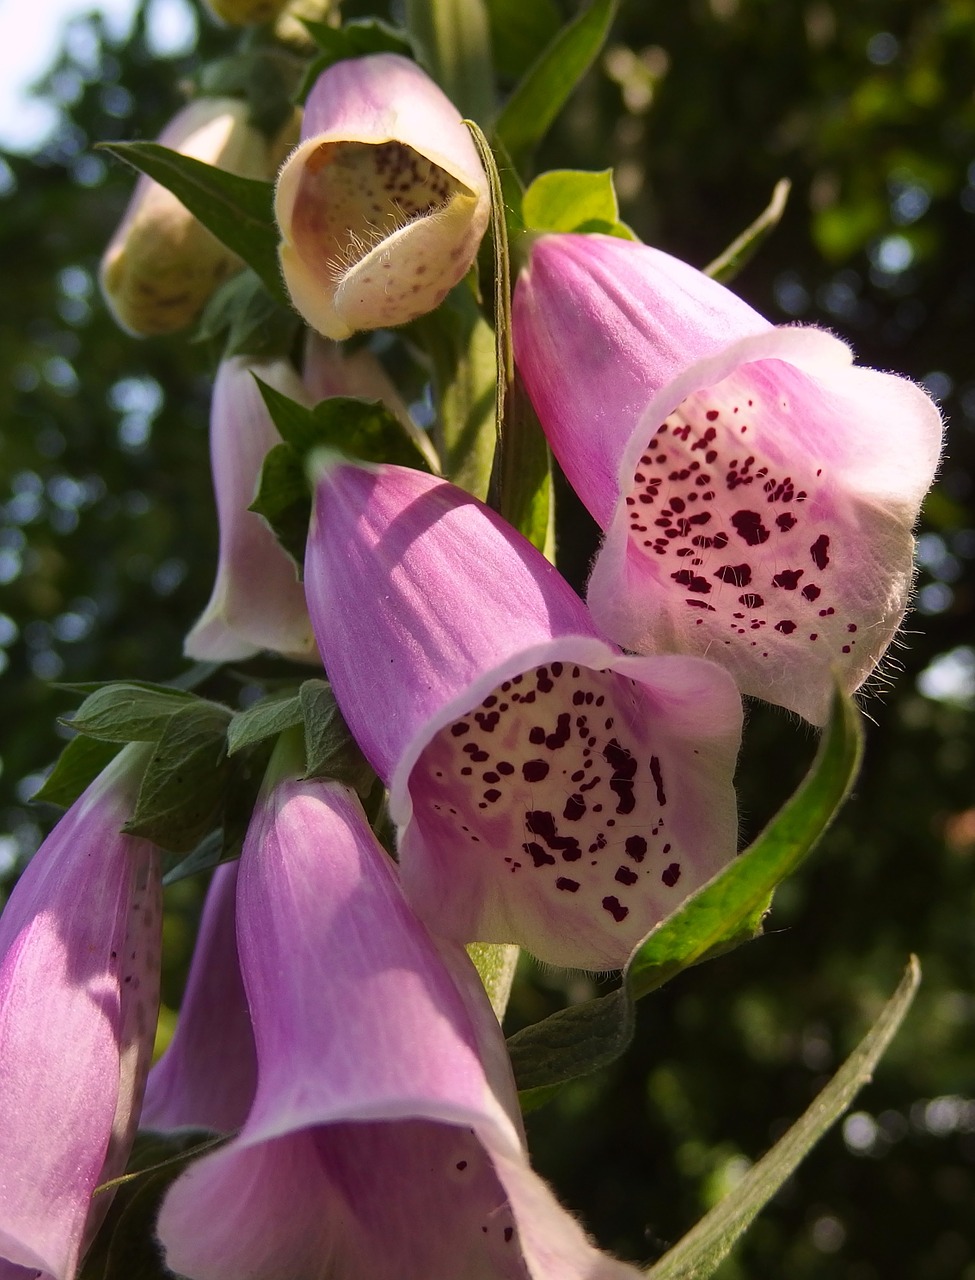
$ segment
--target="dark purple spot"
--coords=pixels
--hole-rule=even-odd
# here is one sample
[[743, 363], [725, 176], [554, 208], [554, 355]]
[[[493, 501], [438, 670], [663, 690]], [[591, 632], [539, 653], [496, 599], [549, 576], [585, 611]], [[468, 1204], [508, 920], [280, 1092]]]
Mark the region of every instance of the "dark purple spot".
[[637, 873], [624, 865], [620, 865], [615, 874], [614, 879], [623, 885], [630, 886], [636, 883], [638, 879]]
[[800, 569], [796, 570], [784, 570], [774, 575], [772, 581], [774, 586], [787, 590], [794, 590], [797, 588], [799, 579], [803, 576], [804, 571]]
[[587, 807], [582, 795], [575, 793], [568, 798], [563, 809], [563, 817], [569, 821], [577, 821], [585, 815], [587, 811]]
[[525, 781], [532, 783], [536, 782], [540, 782], [545, 779], [549, 772], [550, 766], [546, 761], [540, 760], [531, 760], [525, 762], [522, 766], [522, 773]]
[[549, 750], [556, 750], [562, 748], [569, 740], [571, 732], [571, 718], [569, 713], [562, 713], [558, 715], [555, 732], [545, 737], [545, 744]]
[[546, 865], [554, 865], [556, 861], [555, 857], [535, 842], [526, 842], [521, 845], [524, 852], [530, 855], [536, 868]]
[[738, 565], [725, 565], [715, 572], [714, 576], [726, 583], [739, 587], [747, 586], [751, 580], [751, 568], [747, 563]]
[[828, 536], [823, 534], [814, 542], [810, 548], [810, 553], [813, 561], [820, 570], [824, 570], [829, 563], [829, 557], [828, 552], [830, 541]]
[[706, 414], [707, 420], [712, 422], [716, 420], [719, 416], [719, 411], [715, 410], [709, 410]]
[[556, 888], [560, 890], [571, 892], [577, 892], [580, 886], [579, 882], [567, 877], [559, 876], [556, 881]]
[[694, 575], [690, 569], [684, 569], [670, 575], [673, 580], [691, 591], [700, 594], [708, 594], [711, 590], [711, 585], [705, 578]]
[[454, 724], [451, 728], [451, 734], [455, 737], [459, 737], [469, 732], [471, 727], [469, 723], [462, 721]]
[[791, 635], [796, 629], [797, 624], [791, 620], [782, 620], [775, 624], [775, 630], [785, 635]]
[[821, 590], [816, 584], [807, 584], [801, 591], [803, 598], [810, 602], [814, 601], [821, 595]]
[[661, 881], [668, 887], [674, 887], [680, 879], [681, 871], [680, 863], [671, 863], [663, 872], [661, 876]]
[[739, 603], [749, 609], [761, 608], [764, 604], [764, 600], [762, 596], [754, 593], [747, 593], [739, 598]]
[[602, 756], [614, 772], [609, 781], [610, 788], [618, 797], [616, 812], [620, 814], [631, 813], [635, 806], [634, 787], [633, 782], [637, 769], [637, 763], [631, 752], [622, 746], [614, 737], [603, 749]]
[[508, 1243], [512, 1240], [513, 1236], [513, 1227], [509, 1226], [504, 1228], [503, 1236], [506, 1243]]
[[759, 513], [745, 510], [740, 510], [732, 515], [731, 522], [739, 536], [750, 546], [759, 545], [767, 541], [770, 535], [768, 530], [763, 525]]
[[856, 633], [858, 629], [857, 624], [851, 623], [847, 624], [847, 633]]
[[607, 896], [602, 899], [602, 907], [609, 912], [617, 923], [621, 923], [629, 913], [629, 909], [621, 904], [616, 896]]
[[776, 517], [776, 526], [783, 532], [788, 532], [797, 522], [797, 518], [787, 511]]
[[561, 852], [564, 860], [573, 861], [581, 857], [582, 853], [578, 840], [573, 837], [560, 837], [557, 833], [554, 817], [550, 811], [528, 811], [525, 815], [525, 821], [528, 832], [541, 837], [550, 849]]
[[626, 839], [624, 847], [626, 854], [638, 863], [642, 862], [647, 852], [648, 844], [647, 840], [643, 837], [638, 835], [632, 835]]
[[659, 759], [657, 756], [651, 756], [649, 762], [650, 772], [655, 784], [658, 804], [662, 806], [666, 805], [666, 795], [664, 790], [662, 776]]
[[492, 788], [484, 792], [484, 799], [491, 803], [495, 803], [502, 795], [501, 791]]

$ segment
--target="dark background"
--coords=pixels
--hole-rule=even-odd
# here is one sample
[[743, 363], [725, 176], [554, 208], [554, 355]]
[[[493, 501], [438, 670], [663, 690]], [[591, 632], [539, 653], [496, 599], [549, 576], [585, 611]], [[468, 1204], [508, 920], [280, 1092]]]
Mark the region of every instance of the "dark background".
[[[948, 455], [923, 519], [918, 604], [887, 667], [894, 683], [865, 704], [871, 718], [866, 763], [854, 797], [809, 864], [779, 891], [766, 938], [677, 980], [642, 1004], [637, 1043], [617, 1066], [577, 1084], [528, 1121], [535, 1162], [606, 1248], [643, 1261], [678, 1238], [803, 1109], [870, 1023], [913, 950], [921, 957], [925, 981], [913, 1011], [851, 1119], [828, 1137], [773, 1202], [719, 1273], [723, 1280], [975, 1279], [975, 807], [973, 755], [975, 504], [972, 482], [975, 417], [975, 3], [971, 0], [717, 0], [659, 4], [624, 3], [605, 54], [575, 96], [539, 156], [540, 167], [616, 168], [623, 215], [644, 239], [703, 266], [761, 210], [780, 176], [794, 183], [783, 223], [738, 279], [736, 289], [774, 321], [824, 324], [852, 342], [862, 362], [923, 380], [949, 418]], [[213, 351], [181, 337], [134, 342], [112, 325], [93, 283], [99, 255], [126, 202], [132, 177], [90, 149], [100, 139], [154, 135], [181, 104], [179, 86], [197, 62], [155, 57], [139, 23], [130, 44], [115, 48], [94, 18], [73, 24], [62, 59], [41, 90], [61, 104], [63, 126], [39, 155], [0, 158], [0, 372], [0, 700], [4, 725], [0, 782], [0, 858], [9, 873], [36, 845], [51, 817], [26, 803], [60, 746], [54, 720], [74, 704], [50, 682], [128, 677], [168, 680], [182, 668], [181, 639], [209, 596], [217, 542], [205, 439]], [[744, 836], [754, 833], [799, 778], [815, 747], [812, 735], [781, 713], [752, 708], [740, 779]], [[599, 988], [589, 978], [527, 969], [509, 1014], [514, 1027]], [[165, 997], [175, 1004], [191, 941], [196, 885], [172, 893]], [[562, 537], [582, 575], [588, 534], [578, 509], [564, 505]], [[201, 19], [201, 53], [225, 53], [229, 37]]]

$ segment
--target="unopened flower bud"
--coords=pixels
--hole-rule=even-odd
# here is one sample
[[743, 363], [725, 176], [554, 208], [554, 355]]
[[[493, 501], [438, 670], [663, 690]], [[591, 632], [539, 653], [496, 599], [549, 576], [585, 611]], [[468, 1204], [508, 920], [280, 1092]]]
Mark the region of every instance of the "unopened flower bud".
[[[194, 321], [217, 286], [242, 266], [240, 259], [199, 222], [172, 192], [144, 175], [139, 178], [130, 206], [103, 256], [99, 279], [105, 299], [119, 325], [138, 337], [176, 332]], [[265, 137], [248, 122], [248, 106], [235, 98], [197, 99], [176, 115], [157, 140], [174, 151], [241, 176], [266, 180], [274, 171], [274, 158]]]
[[379, 54], [335, 63], [320, 76], [306, 102], [301, 143], [286, 162], [278, 178], [275, 213], [283, 239], [279, 256], [292, 302], [307, 322], [327, 337], [342, 339], [357, 331], [401, 325], [433, 309], [470, 268], [487, 225], [490, 207], [488, 182], [473, 142], [456, 108], [416, 64], [395, 54]]
[[216, 17], [222, 21], [235, 26], [257, 25], [269, 22], [276, 18], [286, 6], [288, 0], [204, 0], [205, 6]]

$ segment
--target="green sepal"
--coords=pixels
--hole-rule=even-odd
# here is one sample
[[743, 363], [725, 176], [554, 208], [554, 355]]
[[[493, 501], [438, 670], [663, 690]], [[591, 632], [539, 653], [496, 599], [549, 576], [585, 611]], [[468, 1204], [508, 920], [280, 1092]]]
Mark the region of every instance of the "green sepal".
[[341, 782], [351, 787], [364, 799], [370, 796], [377, 777], [366, 761], [343, 719], [329, 684], [324, 679], [313, 679], [304, 682], [298, 692], [304, 726], [305, 762], [305, 776], [310, 778], [325, 777]]
[[284, 442], [271, 449], [265, 459], [255, 498], [249, 509], [263, 516], [286, 551], [299, 567], [303, 564], [305, 543], [311, 510], [311, 495], [305, 472], [305, 459], [314, 449], [322, 447], [339, 451], [349, 457], [372, 462], [389, 462], [430, 472], [432, 465], [410, 437], [404, 426], [382, 402], [334, 396], [309, 409], [257, 379], [264, 402]]
[[507, 101], [494, 126], [495, 134], [520, 169], [561, 111], [579, 81], [595, 60], [604, 44], [617, 9], [617, 0], [595, 0], [592, 4], [562, 29], [537, 58]]
[[340, 27], [333, 27], [321, 22], [303, 20], [303, 24], [321, 52], [308, 66], [295, 95], [298, 102], [303, 104], [319, 76], [336, 62], [379, 53], [395, 53], [414, 60], [415, 52], [408, 33], [377, 18], [351, 20]]
[[121, 744], [79, 735], [67, 743], [49, 775], [37, 792], [30, 799], [35, 803], [46, 803], [67, 809], [94, 780], [110, 762], [121, 748]]
[[862, 1041], [804, 1113], [762, 1158], [753, 1165], [733, 1190], [714, 1206], [677, 1244], [646, 1273], [648, 1280], [705, 1280], [713, 1274], [737, 1240], [819, 1140], [848, 1109], [861, 1088], [870, 1081], [877, 1064], [901, 1024], [913, 1000], [920, 981], [920, 968], [916, 958], [912, 956], [901, 982]]
[[188, 852], [221, 820], [229, 771], [226, 753], [226, 730], [231, 717], [229, 708], [196, 698], [170, 715], [158, 739], [142, 780], [134, 813], [122, 829], [128, 834], [149, 839], [163, 848], [177, 853]]
[[274, 737], [285, 730], [301, 723], [303, 718], [302, 709], [297, 690], [289, 688], [271, 693], [244, 710], [234, 714], [230, 722], [227, 733], [227, 751], [229, 756], [233, 756], [243, 749]]
[[613, 170], [601, 171], [554, 170], [538, 175], [523, 194], [521, 212], [525, 229], [531, 232], [600, 233], [636, 240], [635, 234], [619, 220], [618, 202], [613, 182]]
[[305, 70], [305, 61], [278, 46], [242, 48], [229, 56], [205, 63], [200, 76], [200, 91], [203, 96], [212, 97], [228, 96], [241, 98], [248, 104], [250, 123], [272, 140], [293, 113], [295, 93]]
[[202, 224], [255, 271], [271, 295], [287, 305], [288, 298], [281, 279], [277, 252], [279, 237], [273, 214], [273, 183], [235, 175], [153, 142], [106, 142], [99, 145], [171, 191]]
[[621, 987], [607, 996], [563, 1009], [516, 1034], [513, 1058], [518, 1088], [541, 1088], [599, 1069], [621, 1053], [630, 1039], [633, 1003], [687, 968], [757, 936], [775, 888], [808, 856], [846, 799], [857, 772], [862, 750], [862, 730], [856, 705], [837, 688], [830, 717], [815, 758], [803, 782], [753, 844], [655, 928], [635, 950], [625, 970]]
[[[89, 737], [116, 743], [143, 742], [158, 742], [171, 718], [178, 710], [200, 700], [193, 694], [166, 686], [153, 686], [132, 681], [96, 685], [71, 718], [60, 720], [65, 726]], [[83, 692], [85, 686], [75, 686], [74, 691]]]
[[762, 212], [720, 255], [704, 268], [704, 273], [722, 283], [728, 284], [740, 271], [779, 222], [784, 212], [791, 187], [789, 179], [779, 179], [768, 204]]
[[270, 293], [261, 279], [252, 269], [246, 268], [223, 283], [206, 304], [194, 335], [194, 342], [222, 342], [221, 358], [226, 359], [240, 355], [269, 357], [284, 356], [291, 351], [300, 322], [295, 312]]

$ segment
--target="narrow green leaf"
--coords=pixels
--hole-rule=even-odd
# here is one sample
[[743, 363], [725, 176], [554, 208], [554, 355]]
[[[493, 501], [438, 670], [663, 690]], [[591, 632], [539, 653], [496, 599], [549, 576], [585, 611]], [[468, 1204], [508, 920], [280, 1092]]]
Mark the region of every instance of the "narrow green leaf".
[[289, 445], [283, 443], [273, 447], [266, 456], [262, 468], [256, 496], [248, 509], [263, 517], [272, 529], [279, 543], [294, 561], [299, 575], [303, 565], [305, 544], [311, 513], [311, 497], [300, 454]]
[[725, 250], [704, 269], [706, 274], [722, 283], [728, 283], [736, 276], [779, 222], [784, 212], [791, 187], [789, 179], [780, 179], [776, 184], [767, 208]]
[[47, 803], [66, 808], [72, 804], [117, 754], [122, 744], [79, 735], [65, 746], [52, 771], [39, 789], [31, 798], [32, 802]]
[[750, 847], [648, 935], [630, 960], [626, 973], [626, 984], [635, 999], [663, 984], [683, 969], [754, 934], [775, 887], [806, 858], [843, 803], [856, 776], [862, 748], [860, 717], [854, 703], [837, 689], [830, 718], [815, 759], [803, 783]]
[[171, 717], [179, 710], [200, 700], [183, 691], [164, 687], [152, 688], [126, 682], [101, 686], [85, 698], [73, 717], [63, 722], [71, 728], [90, 737], [117, 743], [158, 741], [164, 733]]
[[312, 411], [309, 407], [292, 399], [253, 374], [265, 405], [283, 441], [302, 455], [318, 443], [315, 433]]
[[203, 225], [256, 272], [272, 296], [287, 304], [288, 299], [281, 280], [277, 254], [279, 236], [273, 216], [273, 184], [235, 175], [152, 142], [112, 142], [99, 145], [170, 190]]
[[595, 60], [604, 44], [617, 9], [617, 0], [595, 0], [592, 4], [562, 30], [537, 59], [508, 100], [495, 124], [495, 132], [507, 151], [520, 167], [545, 134], [567, 101], [578, 82]]
[[532, 1090], [549, 1087], [596, 1070], [616, 1060], [627, 1048], [633, 1036], [633, 1004], [622, 987], [608, 995], [568, 1007], [514, 1034], [507, 1042], [518, 1090]]
[[123, 829], [129, 834], [146, 838], [166, 849], [178, 853], [191, 851], [219, 821], [224, 799], [228, 770], [226, 751], [226, 731], [232, 712], [219, 704], [197, 700], [171, 715], [162, 735], [157, 742], [143, 778], [134, 814]]
[[543, 431], [520, 380], [516, 378], [509, 401], [506, 430], [501, 442], [501, 455], [499, 465], [499, 510], [504, 517], [550, 559], [554, 557], [554, 508], [550, 449]]
[[302, 708], [297, 692], [292, 689], [285, 689], [270, 694], [243, 711], [236, 713], [231, 720], [227, 732], [227, 753], [231, 757], [244, 748], [273, 737], [279, 733], [302, 722]]
[[494, 84], [489, 26], [485, 0], [406, 0], [406, 23], [423, 64], [464, 117], [486, 122], [494, 112]]
[[522, 77], [542, 51], [557, 35], [562, 22], [562, 15], [555, 0], [531, 0], [530, 4], [522, 0], [487, 0], [493, 55], [497, 74], [512, 80]]
[[646, 1273], [648, 1280], [703, 1280], [712, 1275], [733, 1245], [821, 1137], [844, 1114], [863, 1085], [870, 1081], [874, 1069], [896, 1032], [912, 1002], [921, 978], [918, 960], [912, 956], [903, 979], [866, 1036], [802, 1116], [776, 1145], [751, 1168], [735, 1189], [706, 1214], [684, 1238]]

